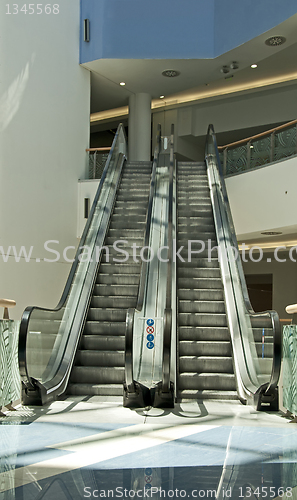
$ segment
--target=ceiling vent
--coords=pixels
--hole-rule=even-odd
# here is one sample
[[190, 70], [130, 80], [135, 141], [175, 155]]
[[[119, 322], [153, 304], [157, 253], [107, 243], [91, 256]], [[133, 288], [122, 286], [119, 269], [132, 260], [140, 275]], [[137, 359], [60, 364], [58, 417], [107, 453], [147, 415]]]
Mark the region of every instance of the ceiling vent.
[[261, 232], [262, 235], [266, 235], [271, 236], [281, 235], [282, 233], [283, 232], [271, 231], [264, 231], [266, 232]]
[[171, 69], [169, 70], [164, 70], [162, 73], [163, 76], [166, 77], [171, 78], [176, 77], [180, 75], [180, 72], [175, 70], [171, 70]]
[[286, 38], [282, 36], [273, 36], [269, 38], [265, 41], [265, 44], [272, 47], [276, 47], [281, 45], [285, 43], [286, 42]]

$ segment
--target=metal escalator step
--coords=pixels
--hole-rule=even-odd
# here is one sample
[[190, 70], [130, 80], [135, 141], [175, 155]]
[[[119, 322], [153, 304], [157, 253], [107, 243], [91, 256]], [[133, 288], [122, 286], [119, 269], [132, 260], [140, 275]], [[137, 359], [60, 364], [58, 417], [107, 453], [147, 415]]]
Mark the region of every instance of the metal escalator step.
[[97, 334], [93, 335], [84, 334], [82, 337], [80, 347], [81, 349], [92, 350], [99, 350], [112, 351], [117, 350], [124, 351], [125, 347], [125, 339], [124, 335], [120, 335], [114, 336], [108, 335], [105, 330], [105, 336], [101, 336]]
[[201, 390], [224, 391], [236, 391], [236, 385], [235, 378], [234, 374], [224, 373], [189, 373], [185, 374], [180, 374], [178, 377], [178, 386], [180, 391], [184, 389], [189, 390]]
[[101, 309], [90, 307], [88, 312], [87, 319], [88, 320], [94, 321], [117, 322], [125, 322], [126, 320], [126, 310], [116, 309]]
[[198, 231], [204, 233], [210, 232], [211, 234], [214, 230], [214, 225], [212, 224], [205, 224], [195, 218], [191, 218], [189, 221], [186, 217], [183, 218], [179, 217], [178, 220], [178, 232], [186, 233], [186, 232], [190, 235], [194, 234], [195, 236], [197, 232]]
[[[220, 268], [214, 264], [218, 264], [218, 259], [213, 259], [214, 265], [211, 266], [212, 262], [211, 258], [209, 260], [210, 266], [204, 267], [197, 265], [197, 260], [192, 254], [188, 260], [188, 255], [186, 256], [181, 250], [180, 255], [184, 258], [185, 262], [178, 261], [178, 276], [182, 277], [191, 276], [194, 278], [210, 278], [221, 279], [221, 275]], [[210, 256], [211, 257], [214, 250], [211, 250]], [[196, 250], [193, 247], [192, 250]]]
[[120, 285], [118, 284], [114, 285], [100, 284], [96, 284], [94, 288], [94, 292], [93, 292], [95, 296], [121, 296], [130, 297], [128, 296], [136, 297], [138, 292], [138, 286], [136, 285]]
[[220, 313], [216, 314], [212, 313], [211, 314], [205, 313], [196, 313], [182, 312], [178, 314], [179, 326], [209, 326], [214, 327], [223, 326], [227, 326], [227, 319], [226, 314]]
[[[191, 278], [191, 273], [189, 272], [185, 273], [184, 271], [187, 271], [187, 269], [178, 269], [178, 287], [183, 289], [187, 288], [188, 289], [222, 289], [223, 285], [221, 279], [213, 278]], [[180, 271], [182, 271], [182, 276], [180, 276]]]
[[124, 228], [125, 229], [139, 229], [143, 231], [144, 231], [145, 221], [146, 220], [140, 221], [136, 221], [130, 220], [132, 221], [125, 221], [124, 225], [123, 222], [120, 218], [112, 218], [110, 225], [110, 229], [118, 229], [120, 230]]
[[190, 181], [186, 183], [180, 183], [179, 181], [178, 192], [178, 198], [184, 198], [189, 200], [195, 200], [198, 202], [204, 200], [204, 199], [210, 202], [210, 198], [211, 197], [207, 196], [201, 198], [197, 196], [197, 188], [208, 186], [208, 181], [206, 177], [205, 182], [201, 178], [200, 180], [196, 182], [194, 181]]
[[213, 300], [207, 301], [199, 301], [183, 300], [179, 300], [179, 313], [207, 313], [212, 314], [210, 313], [217, 314], [222, 313], [222, 314], [226, 313], [224, 301], [218, 301]]
[[221, 401], [228, 400], [238, 400], [238, 396], [236, 390], [232, 391], [200, 390], [190, 390], [185, 389], [178, 391], [177, 398], [177, 402], [184, 402], [188, 400], [193, 400], [193, 399], [197, 400], [201, 399], [202, 400], [223, 400]]
[[70, 378], [71, 382], [76, 382], [86, 384], [119, 384], [123, 383], [124, 379], [124, 368], [120, 367], [82, 366], [74, 366]]
[[115, 321], [114, 322], [110, 321], [87, 320], [84, 330], [84, 335], [112, 336], [124, 336], [126, 327], [125, 322], [121, 322]]
[[113, 212], [114, 215], [119, 215], [124, 218], [128, 214], [133, 216], [136, 215], [142, 215], [146, 216], [147, 210], [147, 203], [142, 205], [138, 204], [134, 207], [129, 208], [129, 210], [128, 210], [122, 206], [115, 206]]
[[[111, 264], [115, 266], [134, 265], [134, 264], [140, 266], [141, 262], [140, 255], [140, 250], [138, 249], [134, 250], [134, 253], [132, 248], [126, 247], [120, 247], [120, 245], [117, 245], [118, 250], [110, 246], [107, 254], [107, 251], [102, 257], [101, 264]], [[124, 274], [125, 272], [124, 267], [122, 270]], [[140, 272], [140, 269], [137, 270]]]
[[223, 289], [185, 289], [179, 288], [178, 292], [178, 296], [179, 300], [184, 301], [224, 301], [224, 294]]
[[[218, 254], [219, 254], [218, 250], [217, 245], [213, 244], [207, 244], [207, 241], [204, 248], [202, 244], [200, 247], [194, 248], [194, 246], [191, 247], [191, 258], [198, 258], [196, 257], [203, 258], [209, 258], [210, 260], [213, 258], [218, 259]], [[179, 253], [179, 254], [184, 261], [188, 261], [188, 249], [185, 245], [184, 247]], [[182, 262], [179, 258], [178, 256], [177, 258], [177, 262]], [[177, 245], [177, 249], [178, 251], [178, 247]], [[193, 253], [196, 252], [198, 253]]]
[[115, 242], [122, 241], [127, 241], [127, 243], [123, 244], [117, 244], [117, 246], [123, 246], [124, 249], [126, 246], [131, 247], [133, 243], [134, 244], [137, 246], [142, 247], [144, 238], [130, 238], [132, 239], [124, 238], [119, 238], [112, 236], [108, 236], [105, 241], [104, 244], [106, 246], [112, 246]]
[[210, 230], [213, 230], [214, 226], [214, 221], [213, 217], [209, 217], [205, 218], [206, 219], [194, 217], [183, 215], [180, 212], [178, 219], [178, 227], [192, 227], [192, 226], [204, 228], [205, 227], [210, 228]]
[[195, 257], [195, 253], [194, 255], [191, 255], [191, 260], [185, 260], [185, 262], [178, 261], [178, 267], [181, 268], [191, 268], [195, 267], [201, 269], [219, 269], [220, 267], [219, 261], [218, 258], [214, 258], [213, 256], [209, 259], [205, 257], [203, 258]]
[[212, 205], [209, 196], [197, 196], [197, 193], [195, 198], [192, 198], [190, 194], [187, 197], [186, 190], [184, 195], [179, 194], [178, 197], [178, 206], [180, 203], [179, 211], [187, 211], [187, 212], [192, 208], [203, 209], [203, 208], [207, 209], [212, 210]]
[[122, 214], [113, 214], [112, 216], [112, 220], [114, 221], [121, 220], [122, 222], [122, 227], [124, 228], [127, 226], [125, 225], [127, 222], [140, 223], [145, 223], [146, 215], [144, 214], [133, 214], [129, 213], [129, 210], [127, 210], [125, 215], [122, 218]]
[[179, 343], [179, 354], [181, 358], [184, 356], [219, 356], [232, 357], [231, 341], [221, 341], [207, 340], [209, 341], [202, 340], [198, 341], [186, 340], [181, 340]]
[[136, 307], [136, 297], [116, 296], [93, 296], [91, 300], [91, 308], [95, 308], [102, 309], [104, 308], [125, 309]]
[[181, 181], [193, 180], [191, 179], [195, 180], [201, 176], [207, 176], [207, 174], [206, 169], [199, 168], [201, 169], [193, 170], [185, 170], [179, 171], [179, 168], [178, 171], [178, 181], [183, 180]]
[[180, 374], [191, 373], [197, 373], [211, 374], [215, 373], [226, 374], [233, 374], [233, 368], [232, 357], [216, 356], [195, 356], [181, 356], [179, 359], [179, 366]]
[[124, 228], [118, 229], [114, 229], [110, 228], [108, 232], [108, 237], [111, 237], [117, 239], [128, 239], [126, 238], [135, 239], [140, 239], [144, 237], [144, 229], [142, 228], [136, 229], [138, 228], [132, 228], [134, 229], [129, 228], [123, 229]]
[[97, 279], [97, 283], [100, 285], [120, 286], [133, 285], [138, 286], [139, 280], [139, 274], [125, 274], [115, 273], [111, 275], [109, 274], [103, 274], [101, 273]]
[[[195, 218], [197, 223], [204, 224], [211, 224], [213, 228], [214, 226], [214, 220], [212, 211], [204, 212], [200, 210], [198, 210], [194, 208], [189, 207], [185, 212], [189, 216], [187, 217]], [[184, 214], [183, 212], [180, 217], [183, 218]]]
[[103, 263], [100, 265], [98, 278], [100, 278], [101, 273], [109, 275], [118, 274], [139, 275], [140, 269], [140, 264], [138, 263], [131, 263], [127, 262], [125, 263]]
[[196, 217], [200, 219], [204, 218], [206, 223], [207, 223], [208, 220], [213, 222], [211, 223], [214, 224], [213, 219], [213, 213], [212, 208], [211, 206], [207, 208], [206, 206], [199, 207], [195, 205], [189, 205], [186, 211], [189, 217]]
[[74, 383], [70, 383], [67, 389], [67, 393], [71, 395], [85, 395], [108, 396], [113, 396], [115, 397], [120, 396], [122, 401], [123, 391], [123, 384], [92, 384]]
[[100, 368], [109, 367], [124, 367], [125, 360], [125, 356], [123, 351], [117, 350], [111, 351], [97, 350], [78, 350], [76, 357], [76, 365], [81, 366], [96, 367], [96, 369]]
[[125, 186], [128, 189], [132, 186], [134, 185], [148, 187], [150, 184], [151, 177], [151, 173], [147, 173], [149, 174], [143, 174], [137, 178], [137, 184], [134, 179], [133, 175], [131, 175], [123, 174], [121, 181], [121, 187]]
[[185, 232], [179, 232], [177, 242], [178, 247], [184, 246], [187, 250], [190, 246], [189, 242], [191, 241], [191, 248], [193, 251], [202, 249], [201, 241], [204, 243], [205, 247], [216, 247], [218, 244], [216, 236], [214, 233], [205, 233], [201, 231], [197, 231], [195, 235], [188, 234], [186, 238]]
[[220, 326], [206, 325], [202, 326], [192, 325], [180, 325], [178, 330], [179, 334], [179, 340], [183, 342], [184, 341], [188, 341], [193, 344], [197, 341], [206, 341], [213, 342], [230, 341], [230, 333], [227, 325]]

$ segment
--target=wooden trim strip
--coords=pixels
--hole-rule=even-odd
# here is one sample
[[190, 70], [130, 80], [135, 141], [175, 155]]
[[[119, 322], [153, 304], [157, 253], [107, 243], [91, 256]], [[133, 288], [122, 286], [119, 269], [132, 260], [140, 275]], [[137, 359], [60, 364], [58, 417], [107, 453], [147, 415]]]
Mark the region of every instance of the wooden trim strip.
[[233, 147], [248, 143], [250, 141], [269, 135], [278, 131], [294, 125], [297, 123], [297, 119], [294, 120], [287, 123], [274, 128], [256, 135], [228, 144], [223, 146], [218, 146], [218, 150], [223, 150], [227, 148]]
[[111, 149], [111, 147], [102, 147], [98, 148], [90, 148], [86, 149], [86, 152], [99, 151], [110, 151]]

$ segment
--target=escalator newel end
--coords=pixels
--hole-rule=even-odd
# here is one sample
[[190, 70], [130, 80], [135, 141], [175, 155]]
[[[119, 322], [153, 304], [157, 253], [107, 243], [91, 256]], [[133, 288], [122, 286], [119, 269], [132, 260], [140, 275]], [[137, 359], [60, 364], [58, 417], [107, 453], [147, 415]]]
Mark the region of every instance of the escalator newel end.
[[161, 409], [170, 408], [174, 408], [174, 385], [171, 381], [170, 384], [170, 390], [167, 392], [162, 391], [162, 382], [159, 382], [155, 387], [151, 389], [151, 394], [152, 406], [156, 408], [163, 408]]
[[255, 397], [254, 401], [254, 405], [257, 411], [278, 411], [279, 409], [279, 402], [278, 387], [277, 387], [266, 392], [263, 391], [256, 394]]
[[143, 408], [152, 406], [151, 396], [150, 389], [143, 385], [138, 382], [134, 381], [135, 392], [129, 391], [125, 383], [124, 385], [123, 406], [129, 408]]

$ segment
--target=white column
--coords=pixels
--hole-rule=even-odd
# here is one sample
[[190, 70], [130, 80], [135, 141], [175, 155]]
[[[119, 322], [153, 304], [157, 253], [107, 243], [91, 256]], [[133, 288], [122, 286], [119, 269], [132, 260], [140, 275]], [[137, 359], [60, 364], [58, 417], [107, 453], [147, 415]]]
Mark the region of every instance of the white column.
[[140, 93], [138, 94], [134, 94], [130, 97], [129, 102], [128, 142], [129, 146], [129, 161], [149, 161], [151, 158], [151, 95], [144, 93]]

